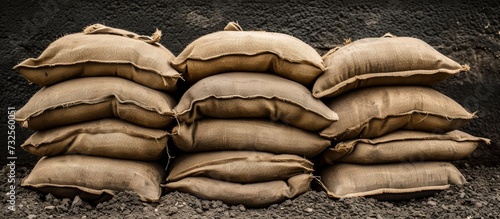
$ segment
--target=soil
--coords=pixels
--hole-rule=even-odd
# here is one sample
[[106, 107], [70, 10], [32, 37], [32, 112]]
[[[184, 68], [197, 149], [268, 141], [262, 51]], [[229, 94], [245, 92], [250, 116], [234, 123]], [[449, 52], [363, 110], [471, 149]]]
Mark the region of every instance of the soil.
[[[132, 193], [124, 192], [117, 193], [113, 199], [94, 205], [84, 202], [78, 197], [72, 199], [59, 199], [49, 194], [47, 195], [20, 187], [16, 188], [16, 211], [8, 211], [8, 194], [1, 197], [2, 209], [0, 213], [0, 218], [145, 218], [500, 218], [500, 163], [488, 163], [484, 165], [480, 158], [472, 158], [453, 162], [469, 182], [461, 187], [453, 186], [447, 190], [436, 193], [429, 197], [396, 202], [380, 201], [370, 198], [329, 199], [324, 191], [311, 190], [296, 198], [264, 208], [249, 209], [241, 205], [233, 206], [224, 204], [220, 201], [201, 200], [189, 194], [177, 192], [168, 193], [163, 195], [159, 203], [145, 203], [138, 200], [137, 196]], [[29, 173], [32, 167], [17, 167], [16, 172], [16, 181], [18, 182]], [[8, 188], [7, 176], [0, 179], [1, 188]], [[6, 176], [9, 170], [7, 166], [3, 166], [0, 175]]]

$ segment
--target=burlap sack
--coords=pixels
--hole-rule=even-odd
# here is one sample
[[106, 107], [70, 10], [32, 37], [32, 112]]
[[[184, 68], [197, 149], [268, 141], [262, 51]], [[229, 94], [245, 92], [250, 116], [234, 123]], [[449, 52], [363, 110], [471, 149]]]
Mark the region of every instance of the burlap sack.
[[326, 149], [321, 155], [323, 164], [330, 165], [335, 162], [365, 164], [374, 164], [415, 161], [447, 161], [463, 159], [474, 151], [481, 142], [490, 143], [490, 139], [475, 137], [461, 131], [457, 130], [442, 134], [415, 131], [399, 130], [374, 139], [358, 139], [339, 143], [334, 147]]
[[253, 73], [234, 72], [210, 76], [198, 82], [185, 92], [175, 110], [180, 121], [188, 123], [192, 123], [196, 120], [204, 117], [221, 118], [264, 118], [282, 122], [303, 129], [311, 131], [319, 131], [327, 127], [333, 122], [339, 119], [337, 114], [329, 109], [324, 103], [312, 96], [309, 90], [303, 86], [295, 82], [271, 74]]
[[466, 181], [462, 174], [450, 163], [442, 162], [423, 162], [421, 163], [403, 163], [393, 164], [365, 165], [338, 163], [327, 168], [322, 172], [321, 179], [322, 184], [328, 195], [332, 198], [339, 198], [369, 196], [380, 199], [389, 200], [392, 198], [403, 199], [407, 199], [430, 194], [426, 191], [431, 191], [431, 192], [448, 189], [451, 184], [462, 186]]
[[315, 49], [298, 39], [289, 35], [278, 33], [274, 33], [259, 31], [242, 31], [240, 26], [233, 22], [227, 25], [232, 26], [234, 31], [222, 31], [209, 34], [201, 37], [190, 44], [171, 63], [180, 73], [181, 71], [188, 82], [194, 83], [208, 76], [220, 73], [227, 72], [243, 71], [248, 72], [263, 72], [274, 73], [280, 76], [300, 83], [307, 86], [312, 85], [318, 76], [323, 73], [324, 69], [323, 61]]
[[20, 146], [29, 153], [39, 156], [52, 156], [64, 154], [74, 154], [91, 155], [122, 159], [151, 161], [160, 159], [165, 152], [169, 133], [163, 130], [146, 128], [134, 125], [120, 120], [112, 119], [105, 119], [59, 127], [52, 129], [37, 132], [32, 135]]
[[172, 130], [172, 138], [176, 146], [182, 150], [188, 152], [220, 151], [223, 150], [242, 150], [247, 151], [252, 150], [268, 152], [279, 154], [295, 154], [303, 157], [310, 158], [316, 156], [330, 146], [330, 141], [319, 136], [319, 134], [306, 131], [292, 126], [288, 126], [280, 123], [276, 123], [265, 120], [237, 119], [202, 119], [191, 124], [181, 123]]
[[158, 202], [161, 194], [161, 189], [160, 184], [164, 177], [164, 169], [156, 163], [134, 161], [79, 155], [61, 155], [63, 156], [47, 157], [41, 158], [32, 171], [27, 177], [22, 180], [21, 185], [22, 186], [52, 194], [62, 198], [72, 198], [75, 194], [84, 196], [92, 201], [99, 199], [104, 195], [113, 195], [114, 191], [130, 191], [136, 193], [142, 201], [153, 202]]
[[14, 69], [18, 70], [25, 78], [34, 83], [45, 86], [78, 77], [101, 76], [116, 76], [125, 78], [154, 89], [170, 91], [175, 91], [177, 79], [181, 76], [171, 65], [171, 61], [175, 58], [171, 52], [158, 43], [161, 33], [157, 30], [153, 38], [142, 36], [123, 30], [96, 24], [88, 27], [84, 32], [64, 36], [50, 44], [38, 58], [30, 58], [15, 66]]
[[333, 97], [357, 88], [373, 86], [400, 85], [433, 85], [444, 80], [452, 75], [470, 68], [466, 65], [462, 66], [449, 58], [440, 53], [426, 43], [418, 39], [409, 37], [395, 37], [391, 35], [386, 35], [386, 37], [378, 38], [365, 38], [332, 50], [323, 57], [326, 68], [325, 73], [320, 76], [315, 83], [313, 89], [313, 95], [318, 98], [325, 97]]
[[356, 90], [336, 98], [327, 104], [332, 110], [338, 113], [340, 120], [332, 124], [320, 133], [322, 136], [335, 141], [348, 140], [358, 138], [375, 138], [398, 129], [417, 130], [429, 132], [436, 132], [434, 131], [447, 132], [457, 129], [471, 120], [474, 116], [452, 99], [430, 88], [414, 86], [391, 86], [387, 87], [379, 87], [367, 88]]
[[231, 182], [240, 183], [253, 183], [287, 179], [293, 176], [301, 174], [311, 174], [313, 171], [313, 163], [306, 159], [295, 155], [289, 155], [285, 154], [279, 155], [275, 155], [270, 153], [249, 151], [220, 151], [218, 152], [210, 152], [190, 154], [186, 154], [179, 157], [174, 160], [172, 168], [167, 178], [168, 182], [180, 180], [187, 177], [204, 177]]
[[292, 177], [285, 181], [281, 180], [247, 184], [241, 184], [217, 180], [204, 177], [191, 177], [185, 178], [179, 181], [167, 183], [163, 186], [170, 190], [174, 190], [189, 193], [199, 198], [209, 200], [219, 200], [227, 204], [234, 205], [242, 204], [248, 207], [266, 207], [270, 205], [282, 202], [287, 199], [295, 197], [309, 190], [311, 182], [313, 178], [312, 175], [306, 174], [300, 174]]
[[163, 128], [170, 124], [174, 116], [172, 109], [176, 103], [174, 99], [164, 93], [146, 87], [125, 79], [113, 77], [85, 77], [62, 82], [54, 85], [43, 88], [39, 91], [30, 99], [26, 105], [16, 112], [16, 121], [20, 123], [22, 127], [38, 130], [46, 129], [61, 126], [104, 118], [115, 117], [141, 126], [153, 128]]

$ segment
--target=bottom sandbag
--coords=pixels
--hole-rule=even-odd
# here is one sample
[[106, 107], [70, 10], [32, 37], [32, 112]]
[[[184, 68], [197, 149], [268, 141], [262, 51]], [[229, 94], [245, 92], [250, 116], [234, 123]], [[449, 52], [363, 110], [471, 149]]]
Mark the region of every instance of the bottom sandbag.
[[42, 157], [28, 176], [22, 180], [21, 185], [45, 193], [51, 193], [60, 198], [73, 198], [77, 195], [86, 201], [97, 202], [103, 200], [108, 199], [114, 195], [114, 191], [130, 191], [136, 193], [142, 201], [153, 202], [158, 202], [162, 191], [160, 185], [161, 182], [164, 178], [164, 170], [158, 163], [114, 159], [108, 158], [78, 155], [64, 155], [53, 157]]
[[321, 178], [321, 182], [328, 195], [332, 198], [339, 198], [369, 196], [380, 199], [389, 200], [396, 200], [407, 199], [429, 195], [429, 191], [434, 191], [445, 190], [449, 188], [450, 184], [463, 185], [466, 181], [462, 174], [451, 163], [443, 162], [423, 162], [421, 163], [404, 163], [392, 164], [366, 165], [339, 163], [333, 165], [325, 169], [322, 173]]
[[313, 178], [312, 175], [306, 174], [302, 174], [291, 177], [286, 181], [281, 180], [247, 184], [241, 184], [222, 181], [204, 177], [188, 177], [175, 182], [173, 182], [162, 185], [168, 189], [189, 193], [201, 199], [214, 200], [220, 200], [228, 204], [235, 205], [242, 204], [248, 207], [264, 207], [281, 202], [289, 198], [295, 197], [309, 190], [311, 182]]

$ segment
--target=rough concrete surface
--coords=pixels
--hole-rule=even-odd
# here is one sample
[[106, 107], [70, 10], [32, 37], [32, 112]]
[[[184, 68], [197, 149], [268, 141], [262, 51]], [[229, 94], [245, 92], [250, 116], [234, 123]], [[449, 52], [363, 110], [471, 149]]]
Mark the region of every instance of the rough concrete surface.
[[[13, 66], [29, 57], [37, 57], [48, 44], [64, 34], [78, 32], [88, 24], [99, 23], [125, 29], [148, 36], [157, 28], [163, 31], [161, 43], [177, 55], [192, 41], [201, 36], [222, 29], [230, 21], [237, 21], [244, 29], [273, 31], [292, 35], [306, 42], [323, 54], [349, 37], [353, 40], [369, 37], [377, 37], [389, 32], [397, 36], [412, 36], [422, 39], [442, 53], [462, 64], [468, 64], [472, 67], [469, 72], [456, 75], [434, 87], [438, 90], [451, 97], [470, 111], [477, 111], [477, 118], [461, 129], [471, 134], [492, 139], [492, 145], [482, 145], [459, 166], [472, 185], [481, 184], [483, 189], [470, 188], [476, 193], [467, 194], [471, 190], [456, 188], [427, 199], [401, 203], [389, 203], [393, 215], [416, 217], [420, 216], [400, 213], [412, 210], [407, 206], [424, 205], [430, 202], [431, 207], [420, 208], [423, 216], [435, 217], [426, 211], [438, 212], [440, 205], [447, 197], [462, 198], [461, 193], [474, 198], [481, 207], [489, 206], [485, 202], [498, 204], [498, 181], [500, 148], [498, 144], [500, 140], [500, 71], [500, 2], [495, 0], [483, 1], [404, 1], [396, 0], [306, 1], [225, 0], [205, 1], [196, 0], [188, 1], [130, 1], [28, 0], [24, 1], [3, 1], [0, 10], [0, 50], [1, 98], [0, 137], [0, 160], [2, 165], [7, 164], [7, 107], [21, 108], [41, 86], [29, 83], [19, 74], [12, 70]], [[386, 205], [367, 199], [340, 202], [326, 199], [324, 193], [310, 192], [299, 198], [271, 208], [239, 215], [239, 210], [209, 202], [215, 209], [222, 208], [221, 212], [204, 216], [211, 217], [222, 217], [238, 211], [238, 216], [272, 217], [270, 215], [300, 217], [313, 216], [330, 218], [334, 216], [328, 213], [318, 215], [313, 206], [317, 204], [344, 206], [332, 208], [351, 212], [354, 207], [375, 206], [382, 209]], [[33, 131], [16, 127], [16, 163], [18, 168], [33, 166], [37, 158], [24, 152], [19, 146]], [[181, 211], [170, 199], [187, 202], [181, 199], [200, 201], [192, 197], [175, 193], [164, 196], [162, 204], [172, 212], [174, 207]], [[454, 205], [466, 206], [467, 215], [489, 217], [481, 208], [471, 211], [478, 205], [471, 206], [453, 201]], [[42, 205], [54, 202], [36, 193], [20, 189]], [[273, 208], [304, 211], [294, 216]], [[313, 213], [298, 207], [308, 206], [304, 201], [318, 202], [311, 205]], [[377, 213], [350, 217], [379, 217]], [[487, 168], [485, 172], [473, 171], [475, 168]], [[497, 207], [493, 218], [500, 216]], [[145, 208], [152, 209], [157, 207], [145, 204]], [[496, 198], [497, 202], [491, 202], [489, 197]], [[89, 216], [93, 209], [84, 214]], [[482, 173], [498, 175], [477, 175]], [[24, 173], [19, 170], [17, 177]], [[159, 216], [149, 215], [153, 219]], [[382, 217], [392, 217], [388, 214]]]

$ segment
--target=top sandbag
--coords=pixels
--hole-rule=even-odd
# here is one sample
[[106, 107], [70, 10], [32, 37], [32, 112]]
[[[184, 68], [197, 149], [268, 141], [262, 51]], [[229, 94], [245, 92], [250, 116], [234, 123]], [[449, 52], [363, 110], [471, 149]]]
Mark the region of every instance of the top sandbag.
[[180, 75], [171, 65], [171, 61], [176, 57], [170, 51], [158, 43], [162, 33], [157, 30], [151, 37], [138, 35], [128, 31], [109, 27], [99, 24], [95, 24], [88, 27], [81, 33], [69, 34], [51, 43], [38, 58], [30, 58], [13, 67], [31, 82], [44, 86], [50, 85], [76, 77], [103, 76], [116, 76], [128, 79], [153, 89], [169, 91], [175, 91], [177, 81]]
[[231, 21], [226, 27], [224, 31], [215, 32], [201, 37], [189, 44], [177, 58], [172, 61], [172, 65], [180, 72], [187, 81], [193, 84], [201, 79], [218, 73], [239, 71], [252, 72], [265, 72], [274, 73], [280, 76], [300, 83], [306, 86], [312, 85], [318, 76], [324, 72], [324, 66], [321, 57], [314, 48], [300, 40], [290, 35], [260, 31], [243, 31], [239, 25]]
[[331, 50], [323, 57], [326, 69], [324, 74], [321, 75], [315, 83], [313, 89], [313, 95], [318, 98], [329, 97], [334, 97], [353, 89], [364, 87], [394, 85], [421, 85], [430, 86], [446, 79], [452, 75], [470, 68], [466, 65], [461, 65], [440, 53], [423, 41], [415, 38], [407, 37], [397, 37], [387, 34], [380, 38], [365, 38]]

